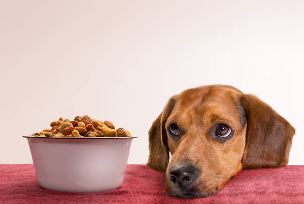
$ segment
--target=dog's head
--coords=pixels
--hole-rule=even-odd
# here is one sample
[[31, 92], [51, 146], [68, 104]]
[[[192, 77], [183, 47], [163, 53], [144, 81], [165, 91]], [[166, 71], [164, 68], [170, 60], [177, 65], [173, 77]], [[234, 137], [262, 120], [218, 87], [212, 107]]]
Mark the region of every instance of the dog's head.
[[195, 197], [212, 195], [219, 191], [229, 179], [245, 168], [274, 167], [287, 165], [292, 138], [295, 132], [292, 126], [269, 106], [253, 95], [248, 95], [230, 86], [215, 85], [196, 88], [187, 90], [171, 98], [161, 114], [154, 122], [149, 132], [150, 153], [148, 165], [154, 169], [166, 172], [166, 179], [167, 189], [170, 195], [182, 197]]

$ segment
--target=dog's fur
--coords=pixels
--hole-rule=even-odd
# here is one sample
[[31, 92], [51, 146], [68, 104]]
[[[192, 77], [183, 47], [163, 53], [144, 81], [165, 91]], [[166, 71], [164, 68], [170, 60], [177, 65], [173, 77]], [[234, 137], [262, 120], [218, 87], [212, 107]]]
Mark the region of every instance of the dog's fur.
[[[255, 96], [242, 93], [241, 91], [231, 86], [217, 85], [205, 86], [187, 90], [171, 98], [162, 112], [154, 122], [149, 132], [149, 144], [150, 152], [148, 165], [154, 169], [166, 172], [166, 184], [169, 194], [174, 196], [187, 197], [209, 196], [219, 191], [231, 177], [235, 175], [242, 169], [268, 167], [278, 167], [287, 165], [292, 140], [295, 130], [289, 123], [269, 106]], [[191, 192], [184, 192], [173, 185], [169, 178], [171, 170], [174, 166], [187, 163], [193, 165], [199, 169], [199, 176], [191, 188]], [[233, 136], [225, 141], [219, 141], [213, 138], [210, 134], [210, 130], [215, 123], [221, 123], [228, 124], [233, 131]], [[168, 125], [173, 122], [177, 123], [184, 131], [183, 135], [178, 139], [172, 138], [168, 132]]]

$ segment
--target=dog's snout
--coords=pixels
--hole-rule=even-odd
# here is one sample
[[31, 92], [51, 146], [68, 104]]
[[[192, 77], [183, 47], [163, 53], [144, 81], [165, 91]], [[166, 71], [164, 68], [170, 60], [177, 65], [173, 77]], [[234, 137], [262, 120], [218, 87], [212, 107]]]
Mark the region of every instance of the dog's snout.
[[169, 174], [170, 178], [170, 180], [174, 185], [182, 190], [184, 190], [192, 186], [190, 185], [193, 184], [198, 177], [199, 173], [199, 170], [195, 167], [191, 165], [183, 165], [185, 166], [173, 167], [171, 170]]

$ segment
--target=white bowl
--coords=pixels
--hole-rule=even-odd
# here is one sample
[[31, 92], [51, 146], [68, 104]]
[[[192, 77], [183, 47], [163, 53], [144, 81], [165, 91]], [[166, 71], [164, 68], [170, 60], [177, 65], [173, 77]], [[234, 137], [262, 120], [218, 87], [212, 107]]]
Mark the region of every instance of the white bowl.
[[131, 143], [134, 137], [117, 137], [111, 138], [107, 137], [73, 138], [50, 138], [25, 136], [28, 140], [36, 173], [38, 183], [41, 187], [52, 190], [77, 193], [84, 192], [99, 192], [114, 189], [118, 187], [122, 184], [128, 158]]

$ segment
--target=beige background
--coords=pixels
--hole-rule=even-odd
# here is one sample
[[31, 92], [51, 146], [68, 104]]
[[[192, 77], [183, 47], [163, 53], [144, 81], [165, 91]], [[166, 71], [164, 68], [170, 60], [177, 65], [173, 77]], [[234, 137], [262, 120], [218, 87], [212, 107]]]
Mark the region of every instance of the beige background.
[[212, 83], [230, 84], [239, 88], [245, 92], [254, 93], [268, 103], [293, 124], [297, 130], [290, 157], [290, 164], [304, 164], [303, 150], [304, 146], [303, 112], [304, 62], [304, 0], [265, 0], [199, 1], [189, 0], [185, 1], [157, 0], [150, 1], [136, 0], [123, 1], [35, 0], [22, 1], [10, 0], [0, 0], [0, 63], [1, 123], [0, 163], [32, 163], [26, 140], [20, 137], [42, 129], [59, 116], [72, 117], [78, 114], [88, 114], [95, 118], [112, 120], [119, 126], [129, 128], [137, 137], [132, 146], [129, 163], [146, 163], [148, 153], [147, 132], [152, 122], [159, 113], [169, 97], [187, 88]]

